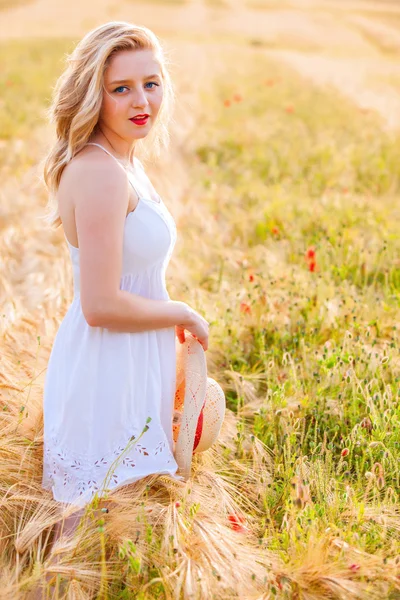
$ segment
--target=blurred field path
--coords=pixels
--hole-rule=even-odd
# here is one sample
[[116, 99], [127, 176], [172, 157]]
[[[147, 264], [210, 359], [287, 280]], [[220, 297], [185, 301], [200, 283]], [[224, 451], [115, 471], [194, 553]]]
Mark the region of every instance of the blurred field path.
[[350, 1], [298, 0], [290, 2], [271, 0], [156, 0], [148, 2], [101, 0], [71, 0], [67, 3], [50, 0], [36, 0], [1, 12], [0, 40], [25, 37], [78, 37], [102, 22], [121, 19], [147, 25], [166, 40], [172, 39], [178, 61], [184, 53], [185, 43], [192, 41], [211, 43], [236, 40], [237, 44], [251, 44], [265, 47], [265, 51], [277, 60], [283, 61], [317, 84], [334, 86], [365, 110], [377, 110], [391, 128], [400, 126], [400, 63], [397, 59], [400, 51], [400, 5], [395, 2]]
[[[71, 0], [67, 3], [50, 0], [32, 0], [27, 3], [4, 10], [1, 15], [0, 38], [7, 39], [16, 37], [81, 36], [90, 28], [110, 19], [125, 19], [154, 28], [161, 34], [185, 35], [195, 32], [203, 34], [205, 38], [218, 34], [231, 34], [256, 37], [261, 36], [263, 41], [281, 46], [298, 44], [319, 50], [333, 48], [345, 50], [360, 50], [368, 53], [372, 46], [361, 32], [350, 23], [352, 19], [359, 19], [359, 27], [380, 27], [376, 23], [376, 18], [400, 16], [400, 9], [391, 3], [379, 3], [379, 12], [373, 2], [337, 2], [297, 0], [291, 2], [272, 0], [260, 0], [254, 2], [242, 0], [152, 0], [148, 1], [124, 0], [117, 3], [113, 0]], [[386, 31], [391, 30], [387, 24]]]

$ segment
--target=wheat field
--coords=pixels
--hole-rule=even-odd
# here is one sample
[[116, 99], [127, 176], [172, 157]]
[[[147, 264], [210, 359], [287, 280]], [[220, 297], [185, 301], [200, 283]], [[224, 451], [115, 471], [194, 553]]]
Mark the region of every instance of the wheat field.
[[[48, 598], [139, 600], [399, 599], [400, 593], [400, 408], [399, 404], [400, 192], [400, 8], [396, 2], [305, 0], [210, 0], [92, 1], [0, 1], [0, 378], [1, 422], [0, 455], [0, 599], [31, 599], [41, 588]], [[42, 393], [47, 363], [55, 334], [73, 298], [71, 261], [63, 232], [46, 227], [41, 219], [47, 199], [39, 166], [54, 133], [44, 117], [54, 83], [62, 70], [64, 57], [90, 28], [116, 18], [150, 26], [168, 49], [177, 95], [170, 151], [145, 169], [176, 220], [179, 235], [166, 277], [170, 298], [188, 303], [210, 321], [208, 372], [223, 387], [227, 402], [226, 417], [217, 443], [205, 453], [194, 455], [191, 479], [182, 489], [155, 475], [109, 494], [108, 513], [97, 498], [89, 505], [72, 540], [62, 539], [50, 550], [51, 537], [58, 514], [52, 495], [41, 488], [43, 435]]]

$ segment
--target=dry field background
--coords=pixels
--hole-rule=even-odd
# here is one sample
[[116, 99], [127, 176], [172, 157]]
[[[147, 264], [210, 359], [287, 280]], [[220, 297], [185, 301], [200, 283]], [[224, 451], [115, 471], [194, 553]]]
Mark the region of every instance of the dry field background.
[[[144, 2], [107, 0], [25, 1], [0, 0], [0, 396], [1, 416], [0, 461], [0, 598], [29, 598], [34, 589], [56, 574], [59, 598], [305, 599], [400, 599], [400, 437], [398, 325], [400, 278], [399, 243], [400, 7], [397, 2], [372, 1], [164, 0]], [[211, 321], [208, 370], [226, 391], [228, 410], [220, 440], [208, 453], [195, 457], [193, 479], [182, 492], [154, 478], [110, 495], [114, 507], [100, 518], [96, 503], [89, 507], [73, 542], [59, 543], [57, 556], [46, 548], [57, 514], [51, 497], [41, 489], [43, 383], [52, 340], [72, 298], [72, 270], [63, 232], [48, 230], [40, 219], [46, 200], [38, 166], [53, 135], [43, 116], [54, 84], [63, 67], [63, 57], [84, 33], [107, 20], [127, 20], [151, 27], [168, 49], [178, 96], [169, 154], [145, 169], [176, 219], [179, 239], [167, 274], [170, 296], [191, 304]]]

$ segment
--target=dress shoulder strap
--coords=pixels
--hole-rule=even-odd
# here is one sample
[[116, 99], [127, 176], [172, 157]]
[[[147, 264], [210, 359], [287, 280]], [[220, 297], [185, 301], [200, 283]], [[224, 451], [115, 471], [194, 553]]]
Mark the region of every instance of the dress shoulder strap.
[[93, 142], [88, 142], [84, 145], [95, 145], [101, 148], [115, 160], [118, 164], [128, 175], [128, 179], [136, 193], [139, 198], [141, 196], [140, 195], [138, 191], [134, 185], [130, 177], [129, 176], [128, 172], [123, 165], [119, 162], [117, 158], [103, 146], [97, 143]]

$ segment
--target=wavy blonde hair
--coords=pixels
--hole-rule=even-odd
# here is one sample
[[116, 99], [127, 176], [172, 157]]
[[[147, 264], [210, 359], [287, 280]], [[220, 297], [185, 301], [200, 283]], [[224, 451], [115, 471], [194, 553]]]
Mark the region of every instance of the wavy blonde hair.
[[120, 51], [135, 49], [139, 50], [150, 49], [154, 51], [154, 58], [159, 63], [163, 85], [163, 100], [155, 122], [146, 139], [136, 141], [135, 147], [142, 157], [157, 157], [168, 148], [170, 141], [168, 125], [172, 118], [172, 110], [175, 99], [175, 90], [167, 68], [170, 62], [157, 36], [148, 28], [121, 21], [112, 21], [102, 25], [87, 33], [66, 58], [67, 66], [57, 81], [53, 91], [51, 104], [46, 111], [47, 119], [55, 125], [56, 141], [42, 161], [43, 175], [41, 179], [50, 194], [44, 218], [51, 226], [59, 227], [62, 223], [60, 218], [56, 196], [63, 170], [70, 161], [85, 145], [96, 128], [102, 103], [105, 72], [113, 55]]

